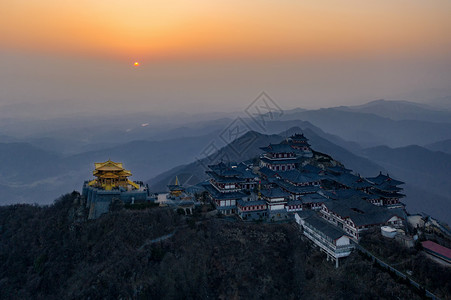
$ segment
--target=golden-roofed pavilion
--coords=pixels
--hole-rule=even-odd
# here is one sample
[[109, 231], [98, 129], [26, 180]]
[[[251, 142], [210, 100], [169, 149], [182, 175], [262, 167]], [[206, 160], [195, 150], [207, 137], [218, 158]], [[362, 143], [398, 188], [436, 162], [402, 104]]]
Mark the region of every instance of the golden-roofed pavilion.
[[139, 189], [139, 186], [135, 183], [129, 180], [128, 177], [132, 176], [131, 172], [123, 167], [122, 163], [118, 163], [110, 160], [100, 163], [95, 163], [95, 169], [92, 174], [97, 178], [89, 182], [89, 186], [92, 186], [105, 189], [106, 190], [111, 190], [114, 188], [123, 187], [127, 189], [131, 187], [134, 188]]

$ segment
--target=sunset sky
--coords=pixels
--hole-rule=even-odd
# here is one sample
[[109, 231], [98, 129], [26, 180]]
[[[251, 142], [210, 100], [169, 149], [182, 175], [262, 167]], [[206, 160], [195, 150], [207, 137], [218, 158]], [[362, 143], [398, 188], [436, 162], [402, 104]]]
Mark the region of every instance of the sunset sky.
[[[414, 98], [428, 90], [447, 93], [451, 84], [451, 0], [418, 1], [414, 0], [346, 1], [325, 0], [305, 1], [280, 0], [216, 1], [83, 0], [75, 1], [47, 0], [0, 1], [0, 105], [22, 102], [47, 103], [69, 103], [79, 107], [90, 105], [94, 109], [104, 108], [106, 103], [115, 110], [129, 107], [167, 112], [180, 110], [197, 111], [200, 104], [205, 111], [241, 109], [242, 105], [264, 90], [273, 96], [284, 108], [325, 106], [358, 103], [381, 98]], [[140, 63], [139, 67], [132, 66], [135, 61]]]

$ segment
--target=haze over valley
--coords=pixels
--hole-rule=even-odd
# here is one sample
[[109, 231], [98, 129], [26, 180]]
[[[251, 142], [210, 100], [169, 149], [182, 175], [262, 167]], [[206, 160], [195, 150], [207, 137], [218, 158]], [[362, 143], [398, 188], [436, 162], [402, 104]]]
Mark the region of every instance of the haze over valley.
[[[133, 179], [147, 182], [152, 192], [165, 192], [166, 186], [178, 175], [191, 180], [187, 184], [196, 184], [206, 179], [205, 170], [197, 163], [217, 151], [228, 153], [228, 159], [236, 161], [253, 158], [261, 153], [259, 149], [270, 141], [275, 142], [296, 131], [303, 132], [310, 140], [314, 149], [331, 155], [347, 167], [364, 176], [374, 176], [383, 171], [406, 182], [406, 204], [409, 211], [431, 214], [447, 222], [451, 222], [451, 172], [451, 155], [448, 144], [451, 139], [451, 112], [442, 108], [405, 101], [376, 100], [363, 105], [334, 107], [314, 110], [302, 109], [285, 110], [274, 115], [262, 114], [265, 123], [263, 128], [258, 124], [256, 115], [251, 117], [244, 111], [233, 113], [171, 115], [164, 117], [149, 113], [113, 115], [61, 116], [57, 118], [43, 119], [17, 115], [13, 118], [3, 118], [0, 148], [1, 204], [22, 203], [50, 204], [57, 197], [71, 190], [80, 190], [83, 181], [92, 178], [93, 163], [110, 159], [122, 162], [133, 171]], [[258, 135], [258, 139], [238, 156], [226, 147], [246, 132], [230, 137], [224, 133], [239, 119], [245, 131]], [[214, 144], [214, 151], [207, 154], [206, 149]]]

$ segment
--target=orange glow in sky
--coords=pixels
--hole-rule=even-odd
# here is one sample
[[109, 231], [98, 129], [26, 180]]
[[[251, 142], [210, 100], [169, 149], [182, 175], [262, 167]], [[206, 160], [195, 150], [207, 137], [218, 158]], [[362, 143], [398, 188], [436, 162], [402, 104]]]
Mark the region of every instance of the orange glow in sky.
[[177, 0], [171, 1], [119, 0], [107, 1], [16, 0], [0, 2], [0, 37], [0, 46], [4, 48], [75, 54], [129, 58], [138, 56], [152, 59], [182, 57], [210, 58], [245, 57], [325, 56], [380, 54], [413, 54], [418, 53], [439, 54], [448, 53], [451, 46], [451, 17], [451, 0], [419, 1], [384, 0], [378, 1], [351, 0], [346, 2], [326, 0], [308, 1], [225, 0], [211, 1], [204, 0], [190, 1]]
[[133, 65], [136, 67], [140, 66], [140, 63], [136, 61], [136, 63], [135, 61]]

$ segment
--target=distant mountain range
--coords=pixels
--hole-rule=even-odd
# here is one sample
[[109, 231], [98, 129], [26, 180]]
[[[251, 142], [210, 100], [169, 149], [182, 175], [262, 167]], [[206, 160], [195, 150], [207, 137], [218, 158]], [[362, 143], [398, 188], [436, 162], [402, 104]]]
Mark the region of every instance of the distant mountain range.
[[[266, 135], [255, 132], [249, 132], [212, 155], [196, 162], [174, 168], [147, 181], [154, 191], [166, 191], [168, 184], [174, 181], [175, 176], [178, 176], [182, 183], [186, 185], [192, 185], [207, 179], [206, 166], [217, 162], [221, 157], [234, 161], [241, 161], [251, 159], [261, 153], [259, 147], [278, 142], [295, 132], [303, 132], [309, 139], [314, 150], [330, 155], [335, 159], [341, 162], [347, 167], [364, 176], [375, 176], [380, 171], [388, 172], [393, 177], [406, 182], [405, 191], [408, 197], [404, 200], [410, 212], [425, 212], [445, 221], [451, 223], [451, 200], [451, 155], [440, 152], [435, 152], [419, 146], [411, 146], [393, 149], [386, 146], [382, 146], [360, 150], [358, 155], [346, 149], [327, 140], [308, 127], [301, 128], [295, 127], [278, 135]], [[236, 155], [233, 150], [243, 144], [242, 140], [254, 139], [256, 137], [255, 141], [244, 155]]]
[[0, 197], [0, 204], [8, 204], [16, 202], [23, 202], [32, 203], [36, 201], [35, 195], [42, 193], [39, 199], [51, 203], [55, 198], [68, 191], [80, 190], [84, 180], [91, 179], [94, 166], [94, 162], [101, 162], [110, 159], [124, 163], [124, 166], [132, 171], [134, 180], [143, 180], [178, 165], [190, 162], [198, 155], [209, 141], [216, 137], [217, 133], [212, 134], [196, 137], [171, 139], [162, 141], [138, 141], [128, 142], [114, 147], [67, 156], [39, 148], [28, 143], [0, 143]]
[[[267, 135], [252, 131], [245, 134], [228, 145], [222, 148], [208, 157], [184, 166], [180, 166], [157, 176], [147, 181], [153, 190], [158, 191], [165, 191], [169, 183], [173, 181], [176, 175], [181, 179], [182, 183], [188, 179], [190, 179], [186, 184], [195, 184], [208, 178], [205, 173], [209, 164], [216, 163], [222, 158], [238, 162], [258, 157], [262, 152], [259, 147], [267, 146], [270, 143], [278, 143], [286, 137], [295, 133], [303, 132], [309, 139], [313, 149], [320, 152], [330, 155], [350, 168], [366, 176], [377, 175], [378, 172], [383, 170], [383, 168], [367, 159], [356, 155], [349, 151], [323, 138], [308, 127], [300, 128], [294, 127], [277, 135]], [[245, 140], [255, 140], [243, 155], [237, 155], [234, 150], [242, 145]]]
[[447, 139], [451, 139], [451, 123], [440, 123], [427, 121], [411, 120], [394, 120], [369, 113], [357, 112], [334, 108], [315, 110], [294, 113], [287, 111], [283, 117], [283, 120], [300, 120], [307, 121], [320, 128], [324, 131], [331, 134], [336, 135], [346, 140], [356, 142], [364, 147], [371, 147], [381, 145], [386, 145], [392, 147], [400, 147], [414, 144], [423, 145]]
[[446, 153], [451, 154], [451, 139], [447, 139], [449, 140], [440, 141], [430, 144], [426, 145], [425, 147], [431, 150], [436, 151], [440, 151]]
[[[58, 196], [74, 189], [79, 190], [84, 180], [91, 178], [93, 163], [110, 159], [123, 162], [125, 167], [132, 171], [134, 180], [148, 180], [157, 191], [166, 190], [166, 185], [177, 174], [186, 173], [193, 183], [205, 178], [204, 169], [195, 166], [194, 161], [206, 159], [205, 151], [213, 142], [215, 147], [210, 154], [227, 156], [237, 161], [256, 156], [260, 153], [258, 147], [273, 142], [277, 142], [286, 137], [290, 129], [303, 131], [310, 139], [315, 150], [329, 154], [362, 175], [375, 175], [381, 170], [385, 170], [407, 182], [408, 205], [426, 212], [431, 211], [423, 199], [428, 198], [444, 204], [451, 202], [449, 191], [451, 177], [442, 166], [449, 166], [448, 162], [451, 151], [451, 112], [431, 106], [405, 101], [376, 100], [363, 105], [310, 110], [300, 108], [284, 111], [282, 116], [267, 116], [264, 128], [260, 127], [243, 112], [236, 115], [238, 119], [226, 113], [168, 118], [145, 113], [129, 115], [101, 116], [67, 116], [56, 119], [41, 120], [34, 118], [13, 119], [3, 112], [0, 124], [0, 204], [19, 202], [35, 202], [37, 193], [43, 201], [48, 203]], [[241, 151], [245, 143], [220, 138], [237, 119], [243, 122], [255, 140], [251, 148], [237, 156], [235, 149]], [[439, 103], [446, 104], [447, 99], [441, 99]], [[437, 212], [444, 216], [449, 212]], [[227, 143], [234, 143], [229, 147], [225, 147]]]
[[[278, 143], [283, 137], [276, 135], [267, 135], [252, 131], [246, 133], [229, 144], [212, 153], [211, 155], [198, 157], [199, 159], [186, 165], [178, 166], [151, 179], [146, 181], [150, 186], [151, 190], [158, 192], [162, 192], [167, 190], [167, 185], [173, 182], [177, 175], [182, 184], [187, 185], [193, 185], [203, 181], [207, 178], [205, 171], [208, 170], [208, 165], [216, 163], [222, 160], [227, 161], [242, 161], [254, 158], [261, 152], [259, 148], [267, 145], [270, 143]], [[248, 145], [247, 150], [240, 153], [234, 149], [240, 149], [244, 144]]]
[[406, 182], [406, 189], [407, 197], [406, 202], [410, 211], [416, 211], [425, 212], [451, 223], [451, 155], [437, 151], [432, 151], [417, 145], [392, 149], [386, 146], [380, 146], [363, 150], [362, 154], [369, 159], [389, 170], [391, 174]]
[[381, 99], [382, 100], [376, 100], [362, 105], [352, 106], [344, 106], [336, 107], [336, 109], [346, 111], [373, 114], [394, 120], [413, 120], [433, 122], [438, 122], [451, 123], [451, 111], [441, 110], [429, 105], [406, 101], [389, 101]]

